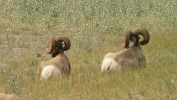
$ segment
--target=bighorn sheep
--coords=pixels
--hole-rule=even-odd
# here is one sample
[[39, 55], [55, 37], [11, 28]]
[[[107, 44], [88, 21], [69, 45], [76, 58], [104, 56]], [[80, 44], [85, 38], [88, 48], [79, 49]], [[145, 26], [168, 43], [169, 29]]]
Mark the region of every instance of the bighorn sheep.
[[0, 93], [0, 100], [23, 100], [21, 98], [14, 94], [10, 94]]
[[40, 76], [40, 80], [43, 79], [47, 79], [51, 77], [56, 77], [62, 75], [60, 76], [65, 75], [67, 75], [67, 77], [70, 73], [70, 63], [68, 59], [64, 53], [64, 51], [69, 50], [71, 45], [70, 39], [66, 36], [56, 36], [58, 37], [53, 37], [49, 38], [50, 44], [49, 48], [45, 49], [45, 52], [48, 54], [52, 54], [52, 56], [53, 58], [48, 61], [41, 61], [41, 62], [38, 68], [37, 73], [37, 78], [38, 80]]
[[[101, 72], [106, 71], [104, 70], [114, 69], [118, 70], [123, 69], [126, 67], [131, 67], [131, 66], [135, 68], [138, 66], [146, 66], [146, 59], [144, 55], [141, 50], [140, 45], [144, 45], [148, 43], [150, 38], [149, 32], [145, 29], [141, 28], [139, 28], [132, 32], [129, 30], [125, 31], [125, 44], [124, 48], [128, 48], [127, 49], [119, 52], [113, 53], [109, 53], [105, 55], [102, 63]], [[144, 39], [143, 40], [139, 42], [140, 37], [137, 35], [142, 35]]]

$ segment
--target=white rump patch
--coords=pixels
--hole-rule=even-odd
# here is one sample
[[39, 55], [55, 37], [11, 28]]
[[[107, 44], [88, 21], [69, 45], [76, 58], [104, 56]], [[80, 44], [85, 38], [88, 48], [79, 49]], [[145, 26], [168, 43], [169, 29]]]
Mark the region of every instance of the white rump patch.
[[60, 75], [61, 73], [60, 68], [59, 70], [56, 66], [52, 65], [47, 65], [49, 66], [45, 66], [42, 71], [41, 73], [41, 77], [40, 80], [44, 79], [45, 80], [46, 80], [50, 77], [55, 77]]
[[101, 69], [101, 73], [102, 72], [107, 70], [116, 69], [120, 70], [121, 68], [119, 65], [114, 59], [110, 58], [105, 58], [103, 61]]

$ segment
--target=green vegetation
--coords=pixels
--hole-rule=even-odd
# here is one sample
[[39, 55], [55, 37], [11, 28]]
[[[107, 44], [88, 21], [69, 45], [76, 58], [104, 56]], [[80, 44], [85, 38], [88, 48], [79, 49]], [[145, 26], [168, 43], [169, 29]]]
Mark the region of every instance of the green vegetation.
[[[177, 67], [177, 50], [176, 41], [177, 37], [176, 33], [177, 29], [177, 5], [176, 0], [140, 0], [76, 0], [14, 0], [0, 0], [0, 63], [7, 64], [8, 68], [0, 68], [0, 92], [11, 93], [15, 93], [25, 100], [177, 100]], [[128, 29], [133, 30], [139, 27], [147, 28], [151, 35], [150, 42], [142, 48], [147, 60], [147, 68], [129, 69], [120, 72], [110, 71], [104, 73], [100, 73], [102, 60], [105, 54], [109, 52], [116, 52], [124, 49], [122, 45], [124, 41], [124, 36], [123, 32]], [[43, 49], [48, 45], [48, 37], [58, 35], [67, 35], [71, 40], [71, 49], [65, 52], [71, 63], [72, 70], [69, 78], [60, 79], [41, 82], [35, 82], [34, 75], [41, 60], [49, 60], [51, 56], [44, 53]]]

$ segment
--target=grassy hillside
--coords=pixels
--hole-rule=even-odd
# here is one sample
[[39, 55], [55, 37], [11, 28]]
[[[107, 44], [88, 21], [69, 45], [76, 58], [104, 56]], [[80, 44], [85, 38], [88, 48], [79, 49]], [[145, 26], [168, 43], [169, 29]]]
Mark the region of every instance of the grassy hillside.
[[[176, 67], [177, 63], [177, 47], [175, 46], [177, 37], [176, 33], [177, 29], [177, 5], [176, 0], [167, 1], [165, 0], [143, 0], [145, 1], [131, 0], [89, 0], [78, 0], [74, 1], [70, 0], [61, 0], [63, 1], [53, 0], [48, 1], [44, 0], [37, 1], [35, 0], [0, 0], [0, 92], [11, 93], [15, 93], [25, 100], [176, 100], [177, 98], [177, 71]], [[122, 45], [124, 42], [123, 32], [128, 29], [133, 30], [139, 27], [147, 28], [151, 35], [150, 42], [142, 48], [147, 60], [147, 68], [129, 69], [120, 72], [110, 71], [104, 73], [100, 73], [102, 60], [105, 54], [109, 52], [116, 52], [124, 49]], [[58, 35], [67, 35], [71, 40], [72, 45], [70, 50], [65, 52], [71, 63], [72, 70], [69, 79], [60, 79], [43, 82], [34, 82], [34, 74], [41, 60], [49, 60], [51, 56], [44, 53], [43, 48], [48, 47], [48, 37]]]

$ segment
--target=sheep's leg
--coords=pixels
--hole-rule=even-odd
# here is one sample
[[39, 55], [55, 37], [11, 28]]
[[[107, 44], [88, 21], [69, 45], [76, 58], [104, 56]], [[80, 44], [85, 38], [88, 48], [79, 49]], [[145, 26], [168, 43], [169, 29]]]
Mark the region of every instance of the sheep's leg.
[[120, 70], [122, 68], [114, 59], [110, 58], [105, 58], [103, 61], [102, 65], [102, 69], [101, 72], [106, 71], [104, 70], [109, 70], [113, 69]]
[[46, 61], [41, 61], [41, 62], [36, 73], [36, 78], [35, 76], [36, 81], [40, 79], [42, 70], [43, 70], [43, 68], [46, 63]]
[[40, 80], [45, 79], [49, 79], [51, 77], [57, 77], [61, 75], [61, 70], [55, 66], [53, 65], [47, 65], [49, 66], [45, 66], [42, 71], [41, 73], [41, 77]]

